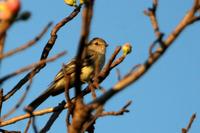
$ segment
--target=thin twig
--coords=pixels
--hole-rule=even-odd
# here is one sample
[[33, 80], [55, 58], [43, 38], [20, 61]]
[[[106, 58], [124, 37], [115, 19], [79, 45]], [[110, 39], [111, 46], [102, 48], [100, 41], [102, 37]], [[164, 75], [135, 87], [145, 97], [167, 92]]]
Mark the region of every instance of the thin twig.
[[1, 87], [0, 92], [0, 117], [1, 119], [1, 114], [3, 101], [3, 89]]
[[0, 40], [5, 34], [6, 36], [6, 32], [12, 24], [12, 21], [8, 20], [9, 21], [1, 21], [0, 26], [1, 27], [0, 30]]
[[191, 117], [189, 122], [186, 128], [182, 128], [182, 133], [188, 133], [196, 117], [196, 116], [195, 112]]
[[76, 103], [75, 104], [75, 108], [73, 114], [73, 118], [70, 126], [69, 127], [69, 132], [71, 133], [75, 133], [80, 132], [84, 123], [90, 115], [90, 110], [83, 102], [83, 97], [80, 95], [81, 91], [81, 83], [80, 79], [82, 63], [83, 51], [88, 41], [88, 37], [90, 32], [90, 26], [93, 13], [93, 10], [94, 0], [88, 0], [90, 1], [85, 1], [84, 6], [82, 17], [82, 28], [81, 35], [80, 39], [77, 53], [76, 57], [75, 68], [75, 79], [74, 83], [75, 89], [75, 97], [77, 97]]
[[121, 57], [116, 60], [111, 64], [110, 69], [112, 69], [122, 62], [125, 58], [127, 56], [123, 55]]
[[2, 34], [2, 37], [0, 39], [0, 55], [2, 55], [3, 54], [4, 46], [6, 35], [5, 33], [3, 36]]
[[110, 71], [113, 67], [111, 69], [111, 66], [113, 66], [113, 62], [120, 51], [121, 49], [121, 47], [117, 47], [114, 52], [111, 56], [108, 62], [105, 66], [101, 71], [98, 76], [98, 80], [101, 81], [103, 81], [104, 80], [107, 75], [108, 77], [108, 75]]
[[116, 71], [117, 79], [120, 80], [121, 80], [121, 74], [119, 69], [117, 68], [116, 67]]
[[2, 129], [0, 129], [0, 132], [3, 133], [22, 133], [19, 131], [10, 131]]
[[148, 8], [150, 9], [144, 11], [144, 14], [148, 16], [149, 16], [152, 26], [154, 30], [154, 32], [158, 39], [159, 37], [162, 33], [160, 31], [159, 25], [157, 20], [156, 13], [158, 4], [158, 0], [153, 0], [153, 4], [152, 8]]
[[149, 56], [152, 56], [153, 54], [153, 50], [156, 46], [158, 43], [160, 47], [164, 47], [165, 46], [163, 40], [164, 34], [162, 33], [160, 33], [156, 40], [150, 45], [149, 50]]
[[150, 19], [150, 21], [152, 25], [155, 35], [157, 39], [153, 42], [149, 49], [149, 55], [151, 56], [153, 52], [153, 48], [157, 45], [155, 44], [159, 44], [162, 48], [164, 45], [162, 40], [164, 35], [160, 30], [160, 29], [157, 18], [156, 14], [158, 5], [158, 0], [153, 0], [153, 4], [152, 7], [147, 10], [144, 11], [144, 14], [148, 16]]
[[15, 71], [0, 78], [0, 84], [1, 84], [7, 80], [19, 74], [32, 69], [36, 67], [40, 66], [46, 63], [55, 61], [57, 59], [66, 54], [65, 50], [64, 52], [62, 52], [50, 58], [44, 60], [40, 60], [40, 61], [24, 67], [19, 69]]
[[90, 31], [90, 26], [92, 17], [93, 9], [93, 0], [85, 2], [85, 8], [83, 9], [82, 18], [82, 24], [81, 35], [79, 43], [78, 50], [76, 55], [75, 70], [76, 74], [75, 72], [75, 96], [78, 96], [80, 94], [81, 90], [80, 74], [81, 74], [82, 59], [81, 59], [83, 55], [82, 56], [83, 52], [83, 51], [86, 45], [88, 40], [88, 36]]
[[97, 110], [96, 114], [90, 119], [92, 120], [87, 120], [89, 121], [85, 123], [84, 126], [84, 132], [87, 128], [87, 132], [89, 128], [91, 132], [92, 130], [93, 132], [94, 128], [93, 130], [95, 122], [97, 118], [111, 115], [114, 116], [122, 115], [126, 112], [129, 112], [129, 110], [127, 110], [128, 107], [131, 103], [131, 101], [129, 101], [117, 112], [103, 112], [103, 106], [98, 107]]
[[[48, 56], [50, 51], [54, 45], [57, 38], [57, 33], [60, 29], [62, 27], [71, 20], [77, 16], [77, 15], [80, 11], [81, 6], [78, 6], [70, 15], [62, 20], [53, 28], [51, 32], [51, 36], [43, 50], [40, 60], [45, 60]], [[8, 99], [18, 91], [30, 78], [31, 75], [33, 75], [33, 77], [43, 68], [44, 68], [46, 64], [42, 64], [44, 65], [37, 67], [29, 73], [16, 84], [4, 97], [4, 101], [6, 101]]]
[[51, 127], [55, 121], [59, 116], [60, 114], [63, 110], [66, 103], [65, 101], [61, 101], [63, 102], [59, 103], [59, 106], [62, 108], [56, 112], [53, 113], [49, 119], [44, 127], [45, 128], [41, 128], [43, 129], [39, 132], [41, 133], [45, 133], [50, 130]]
[[[6, 33], [4, 33], [0, 38], [0, 55], [2, 55], [4, 51], [5, 40], [6, 38]], [[1, 59], [0, 61], [0, 69], [1, 67]], [[1, 26], [0, 25], [0, 27], [1, 27]]]
[[101, 92], [101, 93], [105, 93], [106, 91], [106, 89], [101, 86], [99, 86], [99, 88]]
[[70, 77], [71, 76], [67, 75], [65, 68], [65, 66], [63, 63], [62, 69], [66, 83], [65, 86], [65, 97], [68, 104], [72, 104], [71, 101], [69, 93], [70, 83]]
[[127, 75], [124, 76], [124, 78], [129, 76], [129, 73], [130, 75], [133, 71], [137, 71], [137, 69], [142, 65], [140, 64], [135, 64], [137, 65], [133, 66], [133, 68], [129, 71]]
[[[81, 131], [82, 132], [83, 127], [84, 123], [88, 121], [89, 120], [91, 115], [92, 115], [91, 112], [92, 111], [91, 107], [84, 105], [86, 104], [81, 104], [81, 103], [76, 101], [74, 112], [72, 122], [70, 126], [69, 125], [69, 130], [67, 130], [71, 133], [77, 133]], [[78, 98], [77, 100], [79, 100]]]
[[52, 22], [51, 22], [47, 24], [48, 25], [44, 27], [44, 28], [39, 35], [38, 35], [33, 39], [26, 43], [27, 44], [22, 45], [19, 47], [7, 52], [8, 53], [1, 54], [0, 52], [0, 60], [6, 57], [10, 56], [26, 49], [31, 47], [32, 46], [42, 38], [43, 36], [48, 30], [52, 24]]
[[[123, 55], [119, 58], [115, 60], [117, 61], [114, 61], [116, 57], [119, 53], [121, 49], [121, 47], [117, 47], [111, 56], [108, 62], [101, 71], [98, 75], [94, 82], [91, 83], [96, 87], [94, 88], [101, 88], [99, 85], [99, 83], [101, 83], [109, 74], [112, 69], [118, 65], [124, 60]], [[83, 91], [82, 89], [82, 93], [80, 95], [84, 96], [90, 93], [91, 91], [88, 85]], [[102, 88], [104, 90], [102, 91], [106, 90]]]
[[[35, 116], [39, 116], [50, 113], [55, 112], [56, 112], [62, 109], [62, 106], [58, 105], [60, 106], [52, 107], [36, 111], [33, 111], [31, 115], [31, 113], [27, 113], [23, 115], [18, 116], [5, 121], [0, 122], [0, 127], [6, 126], [7, 125], [14, 124], [14, 123], [19, 121], [21, 120], [25, 120], [23, 119], [29, 118]], [[64, 108], [67, 109], [69, 107], [68, 103], [66, 103]], [[74, 98], [72, 101], [73, 105], [75, 101], [75, 100]]]
[[2, 121], [6, 119], [6, 118], [12, 114], [21, 106], [27, 95], [29, 91], [32, 84], [32, 78], [27, 86], [25, 91], [15, 106], [9, 111], [7, 111], [7, 113], [3, 115], [0, 119], [0, 121]]
[[32, 119], [30, 117], [27, 123], [26, 127], [24, 131], [24, 133], [28, 133], [28, 129], [29, 129], [32, 122]]
[[124, 76], [124, 78], [122, 79], [109, 90], [104, 94], [95, 100], [90, 103], [89, 105], [93, 105], [97, 107], [102, 105], [106, 103], [111, 97], [123, 90], [129, 85], [134, 83], [147, 72], [160, 57], [165, 53], [169, 46], [173, 45], [172, 44], [177, 38], [180, 34], [186, 27], [190, 25], [191, 20], [195, 14], [194, 9], [195, 6], [193, 6], [188, 12], [185, 16], [177, 26], [173, 32], [169, 35], [165, 41], [163, 41], [163, 45], [166, 47], [159, 47], [144, 63], [145, 64], [140, 65], [137, 70], [127, 74], [129, 76]]
[[93, 100], [94, 98], [95, 100], [97, 96], [96, 95], [94, 85], [92, 83], [88, 83], [90, 84], [88, 85], [90, 90], [91, 90]]
[[[103, 81], [103, 79], [105, 79], [111, 69], [109, 68], [113, 62], [115, 58], [120, 51], [121, 47], [117, 47], [113, 54], [112, 53], [110, 60], [109, 58], [109, 62], [108, 62], [100, 73], [98, 77], [99, 79], [100, 77], [100, 79], [99, 83]], [[23, 115], [17, 116], [15, 117], [0, 123], [0, 127], [3, 126], [9, 125], [24, 119], [30, 118], [32, 116], [28, 113]], [[55, 110], [55, 108], [47, 108], [45, 109], [44, 109], [32, 112], [32, 115], [37, 116], [38, 116], [54, 112]], [[90, 87], [87, 87], [83, 90], [82, 91], [80, 95], [82, 95], [82, 97], [90, 93], [91, 92], [89, 88]], [[76, 98], [73, 98], [71, 101], [73, 105], [74, 103]], [[68, 108], [69, 106], [68, 102], [65, 106], [65, 108]], [[96, 86], [96, 82], [93, 82], [94, 86]]]
[[[83, 132], [87, 131], [90, 132], [94, 133], [94, 126], [95, 122], [100, 114], [102, 114], [103, 110], [104, 110], [103, 107], [104, 106], [101, 106], [97, 108], [95, 114], [90, 116], [90, 118], [84, 123], [82, 131]], [[90, 106], [91, 109], [94, 107]]]
[[[34, 132], [34, 133], [38, 133], [38, 129], [36, 123], [35, 116], [31, 116], [32, 118], [31, 117], [32, 121], [32, 125]], [[31, 115], [32, 115], [32, 114], [31, 113]]]
[[129, 107], [127, 106], [131, 106], [129, 105], [133, 102], [132, 101], [128, 101], [119, 111], [115, 112], [114, 111], [110, 112], [102, 112], [99, 116], [99, 117], [110, 116], [110, 115], [114, 116], [123, 115], [124, 113], [128, 113], [130, 111], [126, 109]]
[[69, 126], [71, 125], [70, 121], [70, 117], [73, 112], [74, 108], [74, 105], [69, 105], [67, 112], [66, 119], [66, 125], [69, 130]]
[[0, 55], [3, 54], [4, 45], [5, 41], [5, 34], [4, 36], [0, 38]]
[[69, 93], [70, 83], [70, 77], [71, 76], [67, 75], [65, 68], [65, 66], [63, 63], [62, 70], [64, 74], [64, 77], [66, 82], [65, 89], [65, 96], [66, 100], [69, 105], [69, 108], [67, 112], [66, 119], [66, 124], [68, 128], [70, 124], [70, 116], [72, 112], [72, 110], [73, 106], [72, 108], [73, 105], [71, 101]]

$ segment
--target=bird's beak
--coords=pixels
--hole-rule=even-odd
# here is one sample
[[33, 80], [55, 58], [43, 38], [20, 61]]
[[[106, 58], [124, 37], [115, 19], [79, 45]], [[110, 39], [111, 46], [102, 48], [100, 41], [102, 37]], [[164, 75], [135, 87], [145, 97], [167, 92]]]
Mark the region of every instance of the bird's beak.
[[108, 47], [110, 45], [107, 44], [104, 46]]

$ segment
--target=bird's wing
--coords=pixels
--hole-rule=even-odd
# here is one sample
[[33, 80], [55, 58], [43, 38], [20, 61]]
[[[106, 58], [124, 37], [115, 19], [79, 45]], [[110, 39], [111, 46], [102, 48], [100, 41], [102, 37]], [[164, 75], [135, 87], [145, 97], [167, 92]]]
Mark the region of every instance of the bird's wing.
[[[95, 54], [91, 53], [89, 54], [87, 54], [84, 59], [83, 61], [82, 68], [86, 66], [93, 65], [94, 65]], [[65, 67], [65, 71], [67, 75], [70, 75], [75, 72], [75, 59], [72, 59], [69, 63], [65, 64], [64, 69]], [[63, 69], [61, 69], [56, 76], [53, 82], [54, 83], [58, 81], [64, 77]]]

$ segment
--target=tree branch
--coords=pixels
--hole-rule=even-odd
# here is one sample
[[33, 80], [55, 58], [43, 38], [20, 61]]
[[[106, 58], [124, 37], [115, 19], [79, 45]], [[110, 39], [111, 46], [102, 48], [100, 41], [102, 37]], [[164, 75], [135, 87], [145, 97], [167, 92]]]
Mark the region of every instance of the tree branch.
[[196, 117], [196, 116], [195, 112], [191, 117], [189, 122], [186, 128], [182, 128], [182, 133], [188, 133]]
[[48, 31], [49, 27], [53, 24], [52, 23], [51, 21], [48, 25], [47, 23], [47, 27], [46, 25], [45, 27], [41, 32], [40, 34], [36, 36], [36, 37], [25, 44], [17, 48], [7, 52], [8, 53], [1, 54], [0, 52], [0, 60], [6, 57], [10, 56], [26, 49], [32, 46], [42, 38], [44, 34]]
[[52, 62], [64, 55], [66, 54], [65, 50], [64, 52], [62, 52], [54, 56], [44, 60], [40, 60], [40, 61], [24, 67], [19, 69], [15, 71], [0, 78], [0, 84], [1, 84], [7, 80], [19, 74], [29, 70], [37, 67], [49, 62]]
[[[40, 60], [45, 60], [49, 54], [50, 51], [54, 45], [57, 38], [57, 33], [60, 29], [62, 27], [67, 23], [77, 16], [77, 15], [80, 11], [81, 6], [77, 6], [79, 7], [75, 8], [73, 12], [67, 17], [62, 20], [53, 28], [51, 32], [51, 36], [43, 50]], [[4, 99], [5, 102], [7, 100], [18, 91], [30, 78], [31, 75], [33, 75], [33, 77], [43, 68], [44, 68], [46, 64], [44, 64], [42, 65], [37, 67], [29, 73], [16, 84], [13, 89], [6, 94], [3, 99]]]
[[102, 106], [104, 104], [113, 96], [122, 90], [123, 90], [131, 84], [135, 83], [140, 77], [144, 76], [144, 75], [155, 63], [161, 56], [165, 53], [169, 46], [173, 45], [172, 44], [178, 36], [186, 27], [190, 25], [190, 22], [194, 15], [195, 14], [194, 9], [195, 6], [193, 6], [193, 8], [189, 10], [189, 11], [177, 26], [175, 29], [167, 38], [163, 43], [164, 47], [161, 47], [157, 48], [155, 52], [154, 51], [150, 57], [149, 55], [149, 58], [134, 71], [130, 73], [129, 73], [122, 79], [117, 83], [110, 89], [104, 94], [95, 100], [90, 103], [89, 105], [93, 105], [96, 107]]

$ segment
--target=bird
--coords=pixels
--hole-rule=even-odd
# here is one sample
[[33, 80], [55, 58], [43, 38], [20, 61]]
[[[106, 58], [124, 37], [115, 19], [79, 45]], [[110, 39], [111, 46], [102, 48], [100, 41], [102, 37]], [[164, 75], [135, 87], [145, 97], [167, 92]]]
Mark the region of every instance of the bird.
[[[106, 47], [108, 46], [107, 42], [103, 39], [98, 37], [95, 37], [87, 44], [85, 50], [84, 48], [83, 53], [81, 71], [80, 78], [81, 84], [87, 83], [87, 82], [91, 81], [95, 74], [103, 68], [105, 61]], [[74, 88], [75, 76], [76, 67], [75, 69], [76, 59], [74, 58], [66, 64], [64, 66], [65, 73], [62, 69], [58, 72], [53, 81], [45, 91], [29, 104], [26, 108], [27, 109], [33, 111], [48, 98], [51, 96], [55, 96], [60, 94], [64, 92], [65, 90], [66, 83], [66, 79], [64, 75], [65, 74], [69, 77], [69, 88]], [[97, 69], [98, 67], [98, 71]]]

